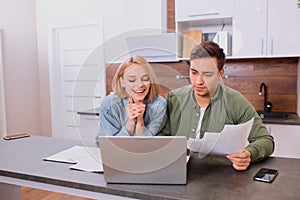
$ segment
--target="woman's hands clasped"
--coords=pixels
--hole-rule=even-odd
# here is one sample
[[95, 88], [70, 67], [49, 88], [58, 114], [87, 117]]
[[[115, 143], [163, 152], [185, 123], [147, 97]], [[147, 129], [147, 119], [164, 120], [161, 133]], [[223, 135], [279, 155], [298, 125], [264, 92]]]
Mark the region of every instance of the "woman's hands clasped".
[[146, 105], [141, 101], [134, 102], [134, 99], [130, 97], [129, 99], [129, 103], [126, 108], [126, 113], [128, 117], [128, 120], [126, 124], [126, 127], [129, 134], [132, 135], [135, 133], [140, 136], [143, 135], [144, 131], [144, 123], [143, 116], [145, 111]]

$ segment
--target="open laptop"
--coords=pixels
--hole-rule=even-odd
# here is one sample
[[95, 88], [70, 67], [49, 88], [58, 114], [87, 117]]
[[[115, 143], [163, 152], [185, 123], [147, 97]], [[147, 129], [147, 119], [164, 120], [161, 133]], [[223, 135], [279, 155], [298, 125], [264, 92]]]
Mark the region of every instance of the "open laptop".
[[183, 136], [162, 136], [148, 137], [144, 136], [140, 137], [120, 136], [100, 136], [99, 139], [105, 181], [109, 183], [128, 183], [151, 184], [186, 184], [187, 180], [187, 163], [186, 159], [187, 153], [187, 139]]

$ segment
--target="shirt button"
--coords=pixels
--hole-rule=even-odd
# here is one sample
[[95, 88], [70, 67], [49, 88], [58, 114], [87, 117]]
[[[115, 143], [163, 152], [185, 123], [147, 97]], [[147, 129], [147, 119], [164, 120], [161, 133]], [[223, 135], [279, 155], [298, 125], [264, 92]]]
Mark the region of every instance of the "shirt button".
[[192, 132], [195, 132], [195, 129], [192, 129]]
[[195, 114], [198, 116], [199, 116], [199, 113]]

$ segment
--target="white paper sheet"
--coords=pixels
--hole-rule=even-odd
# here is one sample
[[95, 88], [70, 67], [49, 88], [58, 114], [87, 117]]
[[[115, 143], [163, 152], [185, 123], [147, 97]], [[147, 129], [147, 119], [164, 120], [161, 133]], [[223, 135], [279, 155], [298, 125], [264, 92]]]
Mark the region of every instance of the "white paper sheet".
[[221, 133], [205, 132], [203, 139], [197, 139], [189, 138], [188, 143], [188, 147], [191, 151], [195, 152], [199, 152], [199, 157], [204, 157], [207, 155], [224, 155], [241, 152], [245, 147], [249, 144], [247, 139], [251, 130], [253, 123], [254, 119], [252, 119], [242, 124], [234, 125], [225, 125]]
[[75, 164], [68, 168], [73, 169], [91, 172], [103, 172], [102, 161], [101, 157], [100, 148], [94, 147], [73, 146], [75, 147], [73, 147], [55, 154], [45, 158], [43, 159], [47, 161], [52, 161], [68, 163]]

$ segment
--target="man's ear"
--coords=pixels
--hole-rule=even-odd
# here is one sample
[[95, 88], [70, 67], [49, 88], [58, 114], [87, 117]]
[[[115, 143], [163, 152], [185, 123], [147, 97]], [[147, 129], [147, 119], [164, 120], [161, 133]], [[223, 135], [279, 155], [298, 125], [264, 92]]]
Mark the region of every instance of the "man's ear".
[[219, 73], [219, 80], [221, 80], [224, 75], [224, 68], [220, 70]]

